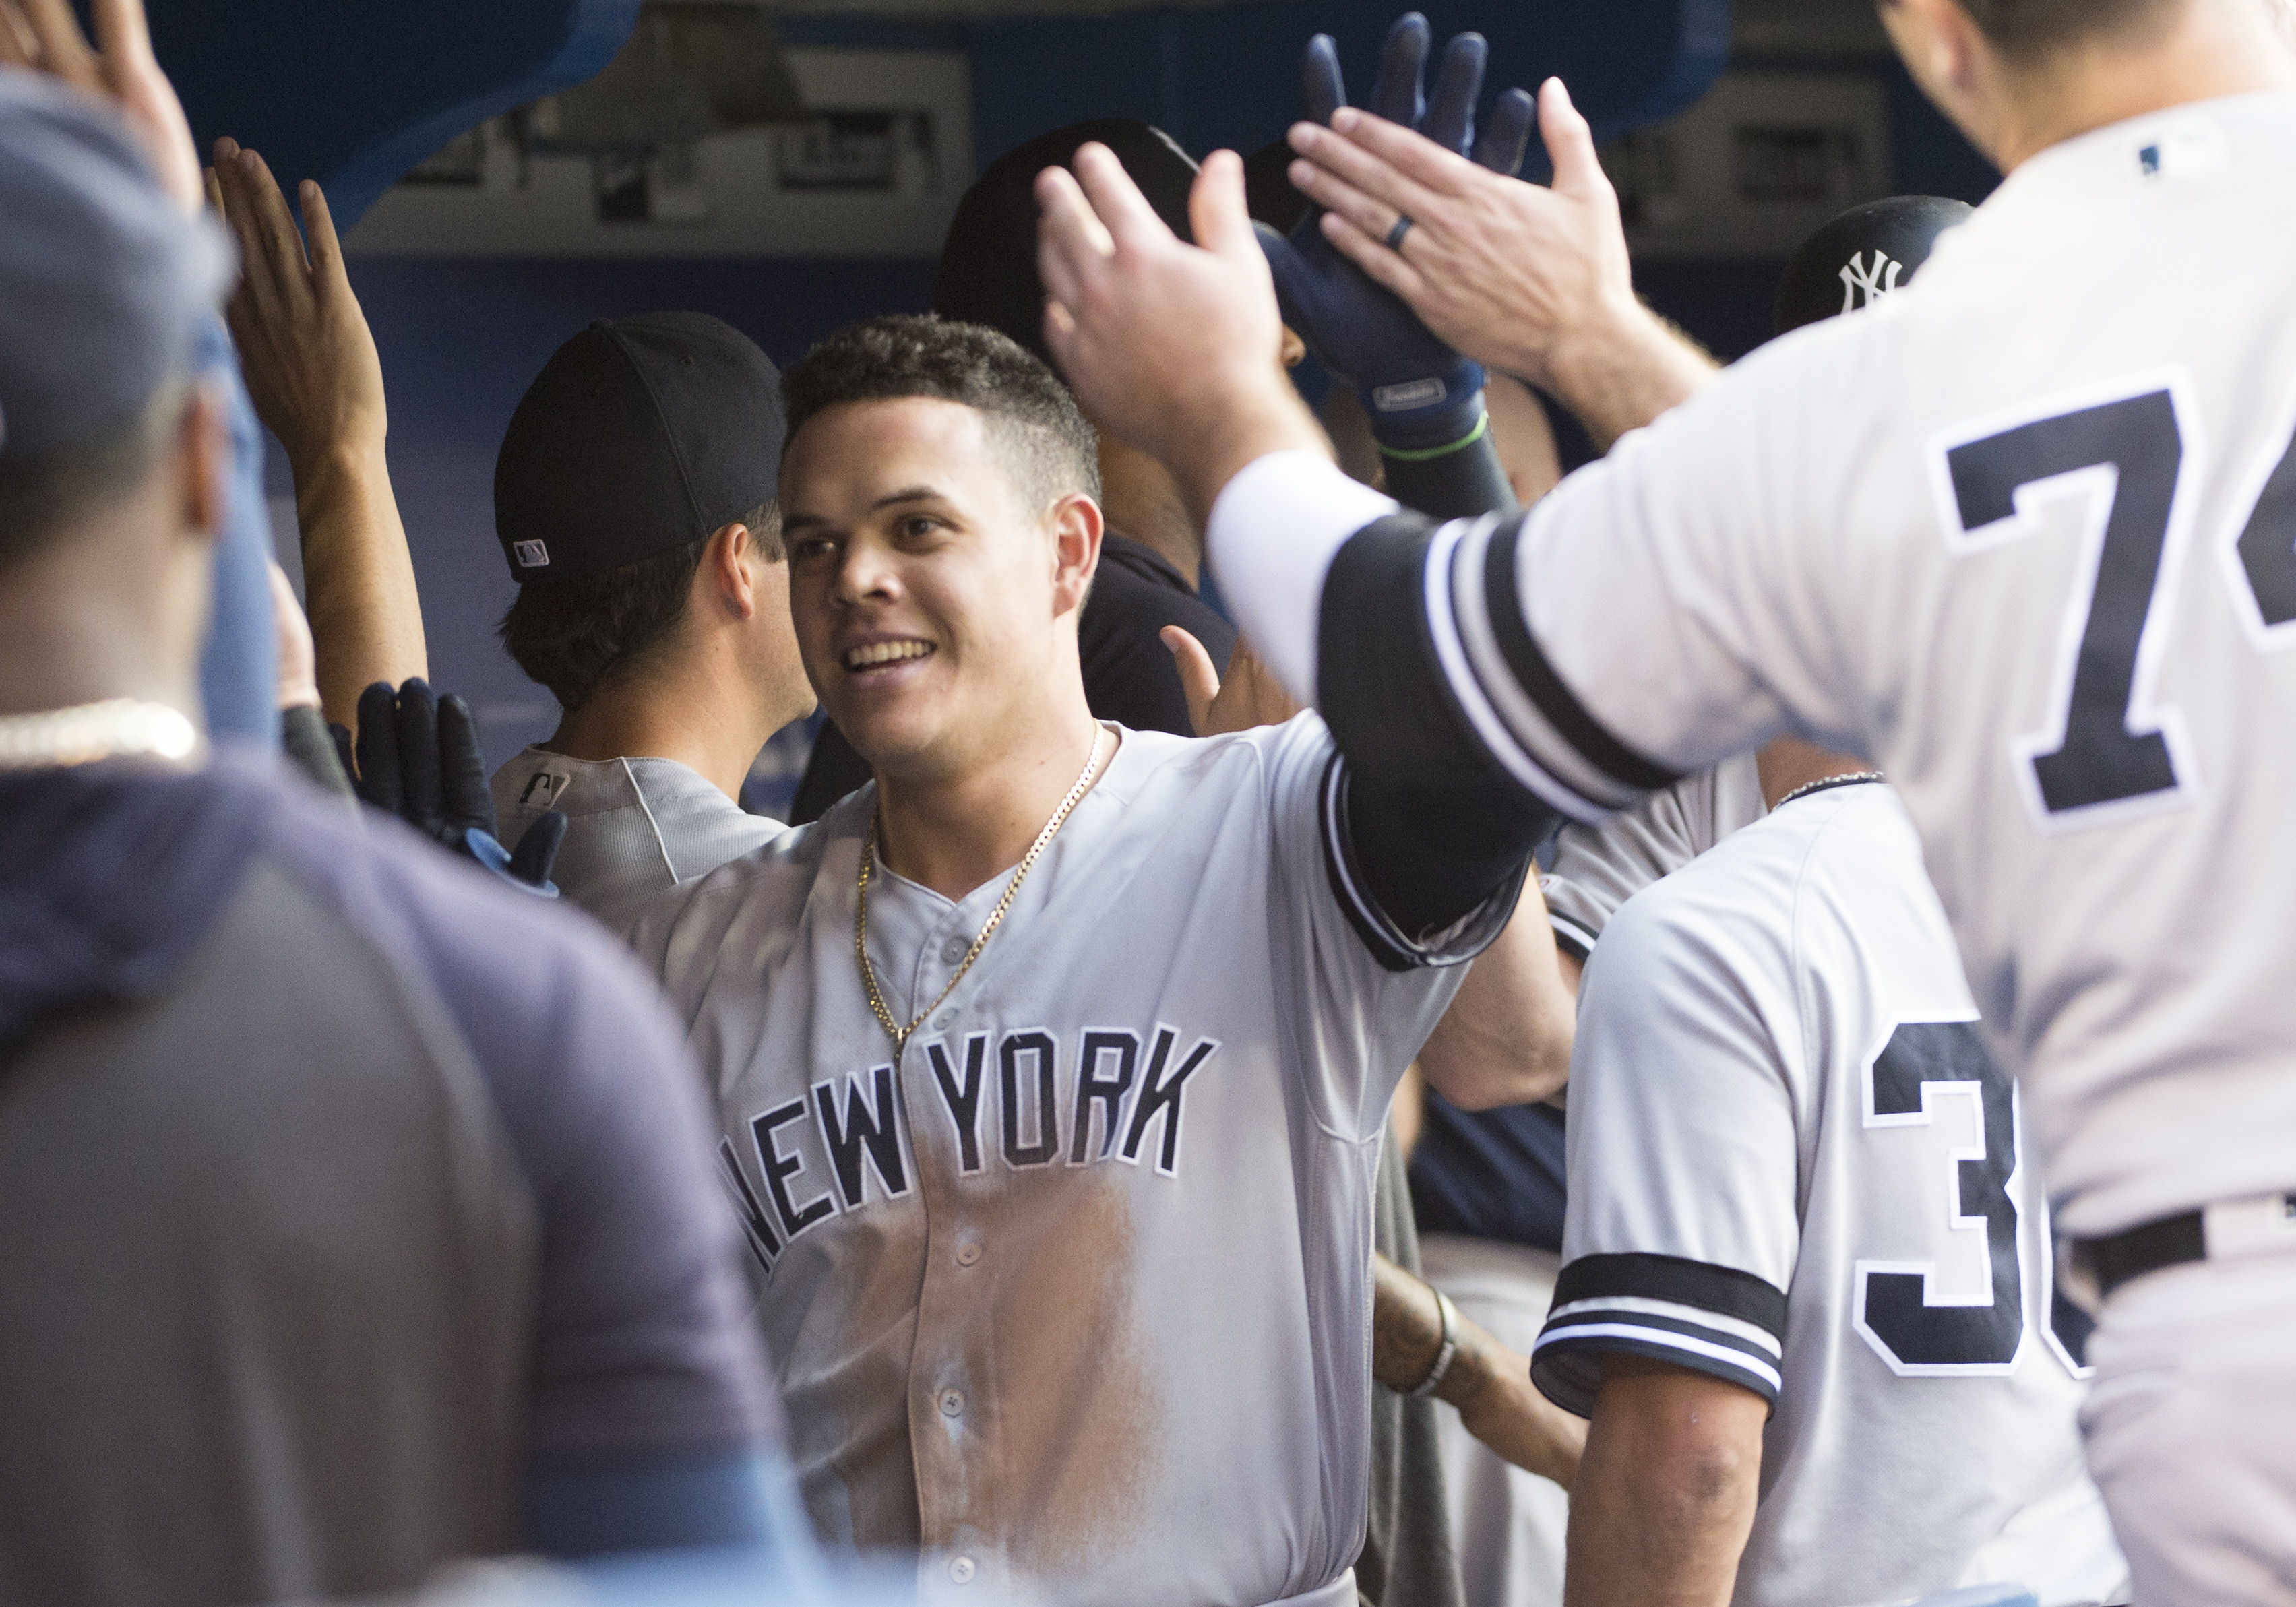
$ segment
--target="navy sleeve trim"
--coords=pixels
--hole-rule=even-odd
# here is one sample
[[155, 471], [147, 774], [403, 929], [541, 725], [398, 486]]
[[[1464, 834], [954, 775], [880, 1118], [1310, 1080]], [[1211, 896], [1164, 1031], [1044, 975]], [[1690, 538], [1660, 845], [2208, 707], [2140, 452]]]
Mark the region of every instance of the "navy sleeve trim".
[[1524, 618], [1517, 577], [1516, 553], [1525, 520], [1517, 517], [1503, 522], [1491, 536], [1483, 562], [1482, 586], [1486, 611], [1499, 653], [1516, 683], [1538, 705], [1555, 731], [1583, 757], [1620, 784], [1643, 791], [1655, 791], [1678, 780], [1677, 775], [1636, 754], [1603, 727], [1560, 679], [1533, 636]]
[[1423, 591], [1426, 567], [1439, 532], [1431, 520], [1405, 512], [1373, 522], [1351, 537], [1332, 560], [1320, 603], [1317, 705], [1356, 773], [1385, 784], [1456, 784], [1512, 775], [1480, 740], [1431, 637], [1426, 611], [1410, 604]]
[[1599, 934], [1571, 917], [1554, 912], [1550, 908], [1549, 918], [1559, 947], [1568, 952], [1583, 964], [1590, 958]]
[[1788, 1295], [1764, 1279], [1741, 1270], [1662, 1254], [1627, 1253], [1588, 1256], [1571, 1262], [1559, 1276], [1552, 1306], [1557, 1310], [1587, 1301], [1621, 1298], [1659, 1300], [1692, 1307], [1752, 1324], [1782, 1340], [1788, 1311]]
[[1319, 816], [1327, 875], [1333, 891], [1351, 926], [1383, 969], [1396, 972], [1464, 963], [1486, 950], [1501, 934], [1513, 915], [1529, 863], [1526, 857], [1514, 874], [1487, 893], [1462, 918], [1429, 939], [1413, 939], [1389, 916], [1369, 886], [1357, 862], [1349, 801], [1349, 775], [1343, 757], [1336, 752], [1327, 764], [1319, 788]]
[[1433, 528], [1421, 516], [1402, 513], [1365, 525], [1341, 547], [1326, 576], [1319, 619], [1318, 704], [1357, 774], [1382, 784], [1447, 785], [1477, 774], [1505, 784], [1570, 818], [1594, 824], [1632, 806], [1643, 793], [1676, 779], [1671, 773], [1634, 756], [1592, 719], [1533, 652], [1533, 673], [1548, 701], [1533, 696], [1510, 664], [1489, 606], [1496, 575], [1506, 578], [1500, 609], [1520, 649], [1529, 639], [1508, 568], [1492, 569], [1488, 551], [1497, 533], [1516, 531], [1521, 521], [1492, 515]]
[[1774, 1407], [1781, 1391], [1787, 1295], [1762, 1279], [1737, 1269], [1652, 1253], [1584, 1257], [1566, 1267], [1557, 1283], [1553, 1307], [1533, 1349], [1532, 1382], [1550, 1400], [1580, 1415], [1590, 1415], [1602, 1377], [1601, 1357], [1616, 1353], [1636, 1356], [1715, 1377], [1755, 1393]]
[[1550, 1318], [1533, 1349], [1532, 1379], [1543, 1395], [1567, 1411], [1590, 1417], [1601, 1381], [1601, 1357], [1607, 1355], [1630, 1355], [1711, 1376], [1749, 1390], [1774, 1407], [1784, 1388], [1779, 1357], [1740, 1335], [1662, 1313], [1624, 1309], [1582, 1311]]

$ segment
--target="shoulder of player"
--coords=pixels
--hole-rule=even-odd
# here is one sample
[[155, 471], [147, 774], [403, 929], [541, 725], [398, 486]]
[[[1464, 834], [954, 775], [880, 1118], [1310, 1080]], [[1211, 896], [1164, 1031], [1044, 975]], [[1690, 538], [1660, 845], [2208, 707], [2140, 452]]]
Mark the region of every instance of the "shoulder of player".
[[1801, 865], [1808, 851], [1806, 824], [1772, 815], [1751, 824], [1628, 898], [1603, 926], [1595, 957], [1651, 969], [1747, 962], [1758, 955], [1782, 958], [1791, 941]]
[[1337, 750], [1320, 717], [1309, 710], [1284, 723], [1199, 738], [1124, 728], [1120, 753], [1095, 790], [1130, 802], [1165, 781], [1180, 781], [1193, 791], [1210, 782], [1242, 786], [1267, 784], [1287, 763], [1308, 758], [1320, 765]]
[[603, 928], [576, 908], [510, 887], [474, 865], [462, 862], [396, 821], [367, 810], [357, 815], [287, 779], [246, 773], [236, 783], [267, 787], [262, 852], [391, 961], [425, 974], [467, 1029], [475, 1015], [496, 1015], [512, 1022], [539, 1026], [577, 996], [587, 1002], [645, 1003], [651, 991], [627, 955]]
[[754, 926], [764, 931], [792, 926], [829, 865], [842, 878], [857, 873], [859, 852], [874, 797], [872, 786], [837, 802], [816, 821], [773, 832], [758, 846], [660, 892], [639, 906], [623, 924], [625, 937], [651, 966], [662, 963], [667, 948], [700, 940], [704, 931], [719, 941], [741, 927]]

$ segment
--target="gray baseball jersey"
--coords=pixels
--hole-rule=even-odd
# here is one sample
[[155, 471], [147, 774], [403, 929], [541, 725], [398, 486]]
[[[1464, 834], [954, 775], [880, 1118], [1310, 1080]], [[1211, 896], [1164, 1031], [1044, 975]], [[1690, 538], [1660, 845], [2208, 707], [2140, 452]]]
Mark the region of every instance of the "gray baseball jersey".
[[[978, 963], [897, 1060], [866, 1000], [854, 956], [856, 885], [874, 788], [665, 901], [639, 920], [632, 941], [661, 976], [717, 1082], [730, 1175], [763, 1273], [760, 1312], [789, 1409], [793, 1453], [815, 1521], [832, 1539], [923, 1549], [920, 1593], [929, 1603], [1029, 1591], [1070, 1603], [1208, 1607], [1354, 1600], [1347, 1571], [1364, 1535], [1369, 1408], [1371, 1198], [1382, 1129], [1394, 1085], [1456, 988], [1457, 967], [1504, 926], [1512, 890], [1426, 947], [1406, 941], [1353, 887], [1334, 750], [1322, 722], [1305, 715], [1284, 726], [1203, 742], [1133, 731], [1038, 863]], [[891, 1013], [904, 1021], [939, 996], [1006, 885], [1003, 875], [955, 903], [881, 869], [870, 894], [870, 953]]]
[[1990, 1038], [2021, 1074], [2066, 1232], [2090, 1237], [2296, 1183], [2296, 1083], [2284, 930], [2296, 890], [2284, 821], [2296, 779], [2296, 234], [2271, 198], [2296, 181], [2296, 94], [2195, 103], [2098, 129], [2032, 156], [1965, 225], [1945, 234], [1917, 282], [1871, 308], [1787, 335], [1563, 483], [1526, 515], [1443, 526], [1391, 514], [1311, 453], [1270, 455], [1235, 476], [1215, 506], [1208, 540], [1248, 634], [1290, 685], [1314, 686], [1311, 628], [1328, 554], [1374, 529], [1346, 573], [1373, 573], [1372, 552], [1406, 553], [1423, 606], [1398, 611], [1383, 567], [1382, 602], [1321, 630], [1392, 634], [1398, 663], [1431, 665], [1473, 728], [1476, 753], [1578, 819], [1599, 819], [1673, 780], [1788, 730], [1871, 758], [1896, 782], [1921, 832]]
[[564, 896], [619, 931], [662, 891], [764, 845], [785, 828], [781, 822], [747, 813], [712, 783], [681, 763], [660, 758], [628, 758], [601, 761], [574, 760], [530, 745], [494, 774], [491, 788], [502, 839], [512, 845], [544, 811], [555, 808], [569, 816], [568, 830], [553, 868], [553, 878]]
[[1611, 915], [1628, 898], [1766, 813], [1754, 757], [1750, 754], [1733, 757], [1715, 767], [1686, 777], [1644, 799], [1635, 808], [1599, 825], [1571, 824], [1558, 834], [1552, 866], [1541, 880], [1541, 888], [1555, 932], [1582, 960], [1589, 954]]
[[1770, 1401], [1759, 1505], [1734, 1596], [1749, 1607], [1833, 1607], [2008, 1579], [2036, 1587], [2045, 1605], [2120, 1599], [2126, 1573], [2080, 1455], [2077, 1364], [2054, 1332], [2046, 1192], [2022, 1152], [2013, 1086], [1977, 1037], [1974, 1010], [1911, 822], [1887, 787], [1869, 782], [1838, 785], [1792, 800], [1621, 907], [1588, 965], [1579, 1006], [1569, 1129], [1570, 1192], [1562, 1278], [1534, 1355], [1534, 1379], [1561, 1406], [1589, 1414], [1604, 1353], [1649, 1357], [1726, 1380]]

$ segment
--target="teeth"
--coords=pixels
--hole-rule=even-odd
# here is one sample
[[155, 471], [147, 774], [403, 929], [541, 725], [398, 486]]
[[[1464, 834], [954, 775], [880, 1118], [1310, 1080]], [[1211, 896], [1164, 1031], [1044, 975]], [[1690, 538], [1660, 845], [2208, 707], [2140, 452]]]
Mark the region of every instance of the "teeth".
[[844, 657], [848, 668], [857, 669], [924, 657], [935, 650], [931, 644], [918, 641], [902, 641], [876, 644], [850, 650]]

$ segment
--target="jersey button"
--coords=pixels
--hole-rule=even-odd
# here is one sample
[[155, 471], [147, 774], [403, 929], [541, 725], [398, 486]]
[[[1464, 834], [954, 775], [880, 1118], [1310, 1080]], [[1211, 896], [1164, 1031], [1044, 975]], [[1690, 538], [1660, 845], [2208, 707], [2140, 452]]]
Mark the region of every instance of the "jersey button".
[[943, 1414], [954, 1418], [963, 1412], [965, 1403], [964, 1395], [956, 1390], [951, 1389], [942, 1391], [939, 1398], [939, 1406]]
[[957, 1012], [951, 1010], [942, 1012], [932, 1022], [933, 1029], [943, 1031], [955, 1022]]
[[955, 1259], [960, 1267], [972, 1267], [980, 1260], [982, 1251], [979, 1242], [968, 1242], [960, 1245], [956, 1250]]
[[941, 961], [946, 964], [954, 966], [963, 961], [972, 947], [970, 940], [961, 937], [951, 938], [944, 946], [940, 953]]
[[977, 1573], [977, 1564], [971, 1556], [961, 1555], [951, 1560], [947, 1568], [948, 1576], [954, 1583], [961, 1586], [970, 1583]]

